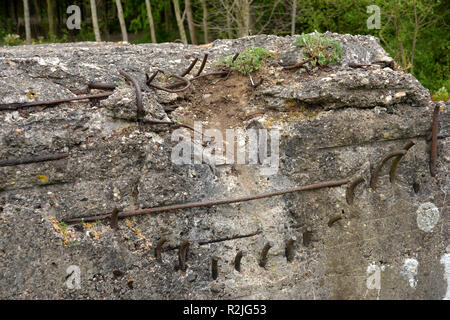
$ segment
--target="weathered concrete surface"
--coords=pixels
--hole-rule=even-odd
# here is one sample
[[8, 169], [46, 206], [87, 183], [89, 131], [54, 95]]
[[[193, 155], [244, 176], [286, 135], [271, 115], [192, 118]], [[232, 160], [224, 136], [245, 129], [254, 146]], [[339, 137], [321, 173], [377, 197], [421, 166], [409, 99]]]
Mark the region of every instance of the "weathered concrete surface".
[[[113, 96], [96, 104], [86, 102], [68, 103], [55, 107], [0, 112], [0, 160], [57, 152], [69, 152], [70, 156], [62, 160], [0, 168], [0, 299], [175, 299], [240, 298], [257, 299], [441, 299], [446, 295], [448, 271], [448, 202], [450, 150], [448, 105], [441, 108], [437, 176], [430, 177], [428, 143], [434, 104], [429, 99], [429, 93], [412, 76], [390, 68], [350, 69], [348, 63], [369, 63], [374, 60], [390, 60], [375, 38], [332, 34], [344, 45], [344, 56], [340, 64], [324, 69], [283, 71], [281, 66], [297, 62], [301, 57], [293, 37], [257, 36], [234, 40], [219, 40], [208, 46], [184, 46], [179, 44], [133, 45], [84, 43], [0, 48], [0, 103], [27, 101], [31, 98], [42, 101], [74, 96], [70, 90], [82, 89], [90, 80], [120, 84]], [[143, 93], [145, 118], [191, 122], [190, 109], [212, 97], [223, 102], [220, 108], [211, 107], [212, 114], [224, 112], [223, 123], [228, 123], [227, 108], [239, 108], [245, 114], [262, 110], [265, 114], [243, 121], [234, 128], [266, 127], [280, 129], [280, 168], [276, 175], [262, 176], [257, 165], [218, 166], [215, 171], [205, 164], [179, 166], [171, 163], [171, 131], [165, 126], [138, 126], [135, 121], [136, 108], [134, 89], [117, 73], [120, 68], [134, 75], [144, 88], [145, 76], [158, 68], [180, 73], [193, 58], [208, 52], [211, 58], [204, 72], [216, 70], [213, 59], [241, 51], [250, 45], [266, 47], [280, 56], [254, 76], [265, 76], [263, 84], [254, 91], [247, 87], [248, 78], [234, 76], [217, 83], [217, 77], [194, 83], [187, 93], [173, 94], [148, 89]], [[110, 212], [116, 206], [128, 210], [169, 204], [238, 196], [361, 175], [366, 181], [357, 187], [353, 206], [345, 202], [345, 186], [263, 199], [244, 203], [163, 213], [119, 221], [120, 231], [114, 232], [107, 224], [68, 227], [64, 235], [56, 223], [66, 219]], [[390, 184], [387, 164], [379, 177], [376, 191], [368, 188], [371, 169], [390, 151], [401, 148], [410, 138], [417, 142], [399, 164], [397, 183]], [[179, 256], [174, 248], [187, 239], [191, 241], [187, 273], [173, 270]], [[65, 284], [69, 266], [79, 266], [81, 273], [80, 289], [71, 289]], [[293, 234], [298, 238], [293, 262], [288, 263], [284, 255], [285, 243]], [[274, 241], [265, 270], [258, 266], [259, 252], [267, 241]], [[249, 255], [242, 260], [242, 273], [234, 271], [232, 264], [236, 251], [247, 248]], [[439, 215], [437, 220], [429, 219], [417, 210], [426, 203], [434, 204]], [[154, 248], [161, 235], [169, 239], [159, 264], [154, 257]], [[219, 95], [230, 82], [245, 88], [243, 96]], [[212, 280], [210, 272], [211, 255], [220, 256], [218, 280]], [[263, 233], [249, 237], [200, 245], [199, 242], [253, 233], [259, 230]], [[328, 228], [328, 219], [341, 213], [346, 217]], [[164, 105], [183, 105], [172, 113], [164, 113]], [[286, 104], [294, 110], [286, 112]]]

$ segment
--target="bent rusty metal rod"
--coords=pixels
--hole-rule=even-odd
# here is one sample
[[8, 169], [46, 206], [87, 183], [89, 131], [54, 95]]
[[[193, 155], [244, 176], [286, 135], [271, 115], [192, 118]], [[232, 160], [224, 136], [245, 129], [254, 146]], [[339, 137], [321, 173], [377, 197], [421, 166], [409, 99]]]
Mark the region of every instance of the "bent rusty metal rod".
[[52, 106], [68, 102], [81, 100], [92, 99], [101, 99], [109, 97], [113, 92], [104, 92], [98, 94], [79, 96], [70, 98], [48, 101], [40, 101], [24, 103], [16, 103], [4, 104], [0, 104], [0, 111], [12, 110], [16, 110], [24, 108], [34, 107], [41, 106]]
[[205, 53], [204, 57], [202, 61], [202, 63], [199, 70], [198, 71], [196, 75], [196, 77], [200, 76], [200, 75], [204, 69], [204, 68], [206, 65], [206, 64], [208, 57], [208, 53]]
[[163, 87], [150, 83], [152, 82], [147, 81], [147, 85], [156, 89], [164, 91], [171, 93], [174, 93], [184, 91], [188, 89], [191, 85], [191, 84], [190, 80], [174, 74], [170, 75], [180, 80], [186, 84], [185, 87], [178, 89], [170, 89], [170, 87]]
[[182, 77], [184, 77], [190, 73], [198, 61], [198, 58], [195, 58], [188, 68], [182, 73], [179, 75]]
[[432, 134], [431, 142], [430, 155], [430, 173], [433, 178], [436, 174], [437, 162], [437, 152], [438, 142], [437, 137], [439, 129], [439, 121], [438, 121], [440, 106], [437, 104], [434, 109], [433, 115]]
[[[292, 193], [303, 191], [307, 191], [331, 187], [341, 186], [348, 183], [349, 179], [341, 179], [343, 180], [330, 181], [309, 185], [283, 190], [270, 192], [267, 192], [254, 195], [235, 198], [229, 198], [217, 200], [179, 204], [143, 209], [119, 213], [119, 219], [124, 218], [149, 214], [175, 210], [196, 208], [199, 207], [210, 207], [215, 205], [219, 205], [243, 202], [264, 198], [282, 195]], [[108, 214], [69, 219], [64, 222], [71, 224], [80, 223], [82, 220], [86, 222], [109, 219], [111, 217], [111, 213]]]
[[[229, 74], [228, 73], [227, 71], [220, 71], [218, 72], [213, 72], [201, 75], [196, 76], [190, 79], [191, 82], [198, 79], [214, 75], [224, 76]], [[173, 89], [180, 86], [184, 84], [184, 82], [177, 82], [166, 87], [166, 88], [170, 89]]]
[[114, 84], [98, 82], [91, 82], [88, 84], [88, 88], [90, 89], [107, 90], [115, 90], [116, 87], [118, 87]]
[[360, 178], [357, 178], [348, 185], [346, 192], [346, 200], [347, 204], [351, 205], [353, 202], [354, 194], [354, 190], [358, 184], [359, 184], [364, 181], [364, 178], [362, 177], [358, 177]]
[[55, 153], [57, 154], [52, 154], [39, 156], [29, 157], [17, 159], [0, 161], [0, 167], [13, 166], [17, 165], [34, 163], [41, 162], [52, 161], [61, 159], [69, 157], [69, 153]]
[[287, 66], [284, 67], [283, 70], [290, 70], [298, 68], [302, 66], [313, 59], [309, 58], [306, 60], [305, 60], [293, 65]]
[[138, 122], [141, 118], [143, 114], [142, 94], [142, 91], [140, 86], [138, 82], [134, 77], [122, 70], [119, 70], [119, 73], [125, 78], [130, 81], [135, 88], [136, 94], [137, 115], [137, 117]]
[[[390, 174], [390, 182], [393, 183], [395, 182], [396, 178], [396, 171], [399, 163], [403, 156], [404, 155], [400, 155], [396, 156], [391, 165]], [[411, 140], [403, 147], [403, 150], [407, 150], [408, 151], [411, 147], [415, 145], [415, 141]]]
[[402, 156], [407, 153], [407, 150], [396, 150], [398, 151], [394, 151], [385, 156], [381, 162], [376, 166], [372, 174], [370, 183], [370, 187], [373, 189], [377, 188], [376, 187], [377, 179], [378, 175], [382, 168], [385, 163], [391, 158], [398, 156]]

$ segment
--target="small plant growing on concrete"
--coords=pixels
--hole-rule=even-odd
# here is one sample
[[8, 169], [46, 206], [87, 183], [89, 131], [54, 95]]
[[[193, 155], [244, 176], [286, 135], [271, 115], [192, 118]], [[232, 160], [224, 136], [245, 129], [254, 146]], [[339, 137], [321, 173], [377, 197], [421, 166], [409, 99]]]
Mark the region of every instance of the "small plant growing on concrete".
[[233, 61], [234, 57], [231, 55], [218, 60], [218, 66], [224, 66], [229, 69], [237, 71], [245, 75], [248, 75], [253, 72], [257, 70], [264, 65], [268, 58], [272, 58], [276, 55], [269, 52], [265, 49], [260, 47], [255, 47], [251, 46], [243, 52]]
[[316, 64], [323, 65], [333, 64], [339, 62], [342, 56], [342, 45], [337, 41], [329, 37], [326, 37], [321, 34], [317, 32], [313, 34], [303, 34], [296, 38], [295, 45], [302, 47], [303, 52], [311, 61], [311, 63], [314, 67]]
[[450, 96], [446, 88], [445, 87], [441, 87], [438, 91], [433, 94], [432, 95], [432, 99], [435, 101], [442, 101], [446, 102], [449, 101], [450, 97]]

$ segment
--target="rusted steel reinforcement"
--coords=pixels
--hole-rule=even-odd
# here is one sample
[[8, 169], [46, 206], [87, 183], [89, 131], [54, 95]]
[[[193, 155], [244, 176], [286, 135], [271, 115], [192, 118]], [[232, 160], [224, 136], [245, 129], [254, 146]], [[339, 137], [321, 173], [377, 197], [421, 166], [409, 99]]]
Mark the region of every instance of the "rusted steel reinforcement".
[[294, 236], [293, 236], [286, 242], [285, 255], [286, 257], [288, 262], [292, 262], [295, 256], [294, 245], [297, 240], [298, 239]]
[[[191, 85], [191, 84], [190, 80], [174, 74], [170, 75], [182, 81], [185, 85], [183, 88], [177, 89], [171, 89], [171, 86], [166, 87], [162, 87], [151, 83], [152, 82], [147, 81], [147, 85], [150, 87], [160, 90], [165, 91], [171, 93], [175, 93], [184, 91], [188, 89]], [[178, 87], [178, 82], [177, 85]]]
[[439, 129], [439, 122], [438, 120], [439, 116], [440, 106], [436, 103], [433, 114], [432, 133], [431, 143], [430, 154], [430, 173], [433, 178], [436, 175], [437, 163], [438, 140], [437, 137]]
[[266, 243], [262, 250], [259, 263], [259, 266], [264, 268], [266, 266], [268, 258], [267, 255], [269, 250], [274, 246], [274, 242], [270, 241]]
[[234, 261], [234, 266], [236, 271], [241, 272], [241, 263], [242, 257], [247, 256], [248, 253], [247, 250], [243, 249], [245, 250], [240, 250], [236, 255]]
[[157, 261], [161, 262], [162, 260], [162, 247], [167, 240], [167, 238], [163, 236], [162, 236], [157, 243], [155, 250], [155, 256]]
[[283, 70], [290, 70], [302, 67], [304, 65], [308, 62], [312, 60], [310, 57], [309, 59], [299, 62], [296, 64], [288, 66], [283, 67]]
[[178, 254], [179, 260], [179, 264], [178, 266], [180, 270], [184, 272], [187, 268], [187, 263], [186, 265], [190, 243], [188, 240], [186, 240], [180, 245], [179, 252], [179, 256]]
[[[228, 72], [226, 71], [221, 71], [217, 72], [213, 72], [201, 75], [200, 75], [194, 77], [189, 80], [191, 82], [198, 79], [210, 76], [214, 76], [218, 75], [220, 76], [224, 76], [228, 75]], [[174, 89], [186, 83], [184, 82], [177, 82], [165, 87], [168, 89]]]
[[119, 70], [119, 73], [125, 78], [132, 83], [132, 84], [135, 88], [136, 94], [137, 116], [137, 120], [139, 121], [143, 115], [144, 111], [143, 112], [142, 95], [142, 90], [138, 82], [134, 77], [122, 70]]
[[19, 158], [19, 159], [4, 160], [0, 161], [0, 167], [12, 166], [25, 164], [36, 163], [40, 162], [53, 161], [69, 157], [69, 153], [55, 153], [57, 154], [52, 154], [36, 156]]
[[114, 208], [111, 215], [110, 225], [111, 229], [117, 230], [119, 229], [118, 222], [118, 216], [119, 212], [118, 208]]
[[[283, 190], [263, 193], [254, 195], [235, 198], [229, 198], [218, 200], [214, 200], [171, 205], [137, 210], [133, 211], [123, 212], [119, 214], [119, 219], [130, 217], [175, 210], [196, 208], [201, 207], [211, 207], [209, 206], [228, 204], [242, 202], [281, 195], [303, 191], [307, 191], [331, 187], [337, 187], [348, 183], [349, 179], [341, 179], [343, 180], [330, 181], [309, 185]], [[82, 220], [88, 222], [109, 219], [112, 213], [108, 213], [108, 214], [84, 217], [69, 219], [65, 220], [66, 223], [71, 224], [80, 223]]]
[[342, 215], [337, 215], [331, 218], [330, 219], [328, 222], [328, 226], [331, 228], [334, 223], [344, 218], [343, 217]]
[[382, 160], [375, 168], [372, 174], [370, 183], [370, 187], [373, 189], [375, 189], [376, 188], [377, 180], [379, 174], [384, 164], [390, 159], [397, 156], [402, 156], [407, 153], [407, 150], [396, 150], [398, 151], [394, 151], [385, 156]]
[[189, 66], [184, 72], [179, 75], [182, 77], [184, 77], [190, 73], [198, 61], [198, 58], [195, 58]]
[[211, 259], [211, 274], [213, 279], [216, 280], [218, 276], [218, 262], [220, 258], [217, 256], [213, 256]]
[[196, 77], [200, 76], [200, 75], [203, 71], [206, 65], [206, 63], [208, 59], [208, 53], [205, 53], [204, 57], [202, 61], [202, 63], [199, 70], [198, 71], [196, 75]]
[[357, 178], [351, 182], [347, 188], [346, 193], [346, 200], [347, 204], [351, 205], [353, 202], [354, 194], [354, 190], [358, 184], [362, 183], [364, 180], [364, 178], [363, 177], [359, 177]]
[[41, 106], [53, 106], [64, 103], [69, 102], [81, 100], [92, 99], [103, 99], [109, 97], [113, 92], [104, 92], [102, 93], [74, 97], [70, 98], [62, 99], [47, 101], [39, 101], [24, 103], [20, 103], [0, 104], [0, 111], [11, 111], [26, 108]]
[[[391, 165], [390, 172], [390, 181], [391, 183], [395, 182], [396, 178], [396, 171], [399, 163], [403, 156], [404, 155], [399, 155], [395, 157]], [[403, 151], [404, 150], [408, 151], [411, 147], [415, 145], [415, 141], [411, 140], [403, 147]]]
[[91, 82], [88, 84], [88, 88], [90, 89], [107, 90], [115, 90], [116, 87], [118, 87], [114, 84], [98, 82]]
[[203, 245], [220, 242], [238, 239], [250, 237], [258, 235], [262, 233], [262, 230], [258, 230], [258, 231], [248, 234], [242, 235], [230, 236], [222, 238], [210, 240], [202, 240], [198, 241], [199, 246]]

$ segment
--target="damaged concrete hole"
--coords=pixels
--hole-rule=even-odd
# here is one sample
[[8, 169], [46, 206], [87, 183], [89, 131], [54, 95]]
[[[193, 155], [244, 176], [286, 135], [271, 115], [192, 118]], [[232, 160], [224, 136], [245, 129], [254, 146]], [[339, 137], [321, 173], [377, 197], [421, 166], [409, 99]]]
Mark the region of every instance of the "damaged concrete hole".
[[[287, 68], [275, 57], [250, 76], [217, 67], [216, 59], [245, 51], [249, 46], [262, 47], [279, 56], [291, 51], [295, 38], [260, 35], [231, 40], [217, 40], [206, 46], [182, 46], [174, 43], [133, 45], [82, 43], [43, 45], [29, 49], [18, 47], [0, 47], [0, 297], [7, 299], [60, 299], [64, 298], [159, 299], [263, 298], [272, 299], [443, 299], [448, 285], [440, 259], [446, 254], [450, 148], [448, 104], [436, 108], [427, 90], [411, 75], [399, 70], [374, 37], [328, 34], [343, 45], [342, 61], [326, 67]], [[205, 148], [214, 143], [204, 131], [215, 128], [225, 136], [227, 129], [276, 129], [280, 132], [278, 170], [270, 176], [261, 174], [259, 164], [213, 165], [207, 162], [179, 165], [172, 163], [173, 131], [183, 128], [190, 134], [203, 133]], [[404, 267], [406, 259], [416, 259], [414, 274], [405, 276]], [[388, 66], [372, 63], [379, 60], [391, 61]], [[126, 59], [117, 59], [117, 47]], [[301, 62], [296, 55], [287, 60]], [[194, 125], [201, 121], [201, 133]], [[30, 91], [37, 93], [29, 100]]]

